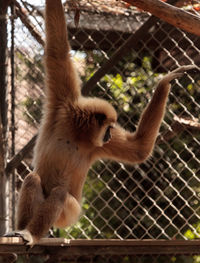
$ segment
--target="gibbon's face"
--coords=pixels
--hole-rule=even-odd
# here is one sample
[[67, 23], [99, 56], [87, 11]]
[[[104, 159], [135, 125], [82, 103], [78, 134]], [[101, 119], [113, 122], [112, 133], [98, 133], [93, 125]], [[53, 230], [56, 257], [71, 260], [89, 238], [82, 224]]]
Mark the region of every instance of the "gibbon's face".
[[78, 124], [75, 129], [77, 135], [76, 138], [81, 145], [88, 147], [102, 147], [104, 144], [109, 142], [112, 136], [112, 127], [113, 129], [117, 120], [117, 114], [114, 108], [106, 101], [100, 99], [94, 98], [89, 98], [85, 99], [82, 98], [78, 105], [79, 112], [76, 112], [76, 123]]

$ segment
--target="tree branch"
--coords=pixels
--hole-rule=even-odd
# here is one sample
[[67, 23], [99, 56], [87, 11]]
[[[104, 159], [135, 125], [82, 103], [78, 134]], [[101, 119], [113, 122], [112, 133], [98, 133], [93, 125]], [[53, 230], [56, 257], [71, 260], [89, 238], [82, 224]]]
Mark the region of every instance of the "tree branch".
[[23, 24], [24, 24], [31, 34], [38, 42], [39, 43], [43, 46], [44, 46], [44, 41], [41, 36], [39, 32], [36, 29], [29, 19], [28, 17], [23, 10], [20, 5], [16, 0], [13, 0], [16, 7], [17, 7], [16, 9], [16, 13], [18, 17], [19, 17]]
[[149, 12], [157, 17], [170, 24], [174, 26], [184, 30], [190, 33], [200, 36], [200, 17], [189, 12], [183, 10], [179, 8], [166, 3], [159, 0], [122, 0], [145, 11]]
[[200, 131], [200, 122], [199, 124], [198, 120], [194, 120], [182, 118], [175, 116], [174, 119], [174, 121], [171, 126], [171, 129], [165, 132], [158, 137], [157, 142], [159, 144], [163, 142], [163, 140], [166, 141], [168, 141], [172, 139], [180, 133], [185, 130], [187, 130], [193, 133], [199, 133]]

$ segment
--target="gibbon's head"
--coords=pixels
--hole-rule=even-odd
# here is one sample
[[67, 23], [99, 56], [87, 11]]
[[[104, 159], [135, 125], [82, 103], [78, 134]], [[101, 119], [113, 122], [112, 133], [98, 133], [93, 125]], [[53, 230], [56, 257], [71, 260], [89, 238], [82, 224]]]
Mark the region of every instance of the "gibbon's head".
[[117, 120], [117, 114], [114, 108], [106, 101], [101, 99], [95, 98], [83, 98], [83, 97], [79, 99], [77, 107], [75, 121], [74, 120], [76, 134], [76, 138], [78, 142], [85, 146], [89, 147], [93, 146], [98, 147], [102, 147], [106, 143], [108, 143], [111, 138], [112, 134], [112, 130]]

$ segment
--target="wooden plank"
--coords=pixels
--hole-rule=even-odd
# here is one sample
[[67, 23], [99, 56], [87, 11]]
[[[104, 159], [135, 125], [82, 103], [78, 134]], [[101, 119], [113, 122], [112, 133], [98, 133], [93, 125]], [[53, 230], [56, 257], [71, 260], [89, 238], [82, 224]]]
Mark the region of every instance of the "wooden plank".
[[15, 237], [11, 238], [3, 237], [0, 240], [0, 252], [6, 252], [20, 254], [25, 254], [29, 253], [36, 254], [41, 254], [46, 253], [50, 255], [54, 254], [62, 256], [73, 255], [105, 255], [109, 254], [114, 255], [167, 255], [172, 254], [176, 255], [185, 254], [200, 254], [200, 240], [187, 241], [183, 240], [71, 240], [63, 238], [44, 238], [39, 241], [34, 247], [30, 249], [26, 246], [21, 238]]
[[[83, 239], [72, 240], [64, 238], [43, 238], [35, 245], [46, 246], [66, 246], [70, 247], [77, 246], [81, 247], [82, 246], [111, 246], [109, 247], [116, 246], [130, 246], [134, 247], [141, 246], [161, 246], [159, 247], [173, 246], [171, 247], [177, 246], [181, 247], [188, 246], [192, 246], [196, 245], [200, 247], [200, 240], [159, 240], [143, 239], [145, 240], [129, 239], [124, 240], [114, 239], [95, 239], [91, 240]], [[20, 237], [0, 237], [0, 246], [3, 245], [24, 245], [24, 240]]]

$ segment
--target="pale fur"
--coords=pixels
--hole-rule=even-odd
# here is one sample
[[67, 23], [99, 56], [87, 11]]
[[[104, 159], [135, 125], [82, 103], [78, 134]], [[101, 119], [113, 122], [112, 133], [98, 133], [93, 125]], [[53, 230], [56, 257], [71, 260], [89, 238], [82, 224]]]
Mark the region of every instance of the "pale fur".
[[[93, 162], [101, 158], [107, 158], [132, 164], [142, 162], [151, 154], [164, 113], [170, 86], [169, 81], [182, 75], [184, 71], [193, 68], [193, 66], [183, 67], [165, 76], [158, 85], [151, 101], [143, 112], [136, 132], [132, 133], [123, 129], [117, 122], [117, 115], [115, 109], [107, 102], [101, 99], [93, 98], [86, 98], [81, 95], [79, 78], [69, 54], [70, 48], [68, 40], [63, 8], [60, 0], [46, 0], [46, 41], [45, 54], [46, 76], [46, 99], [41, 126], [34, 151], [34, 171], [25, 178], [19, 199], [17, 227], [24, 238], [28, 240], [31, 246], [47, 233], [48, 229], [54, 225], [58, 227], [66, 227], [76, 222], [81, 212], [81, 206], [82, 190], [88, 170]], [[105, 132], [111, 126], [111, 139], [104, 141]]]

